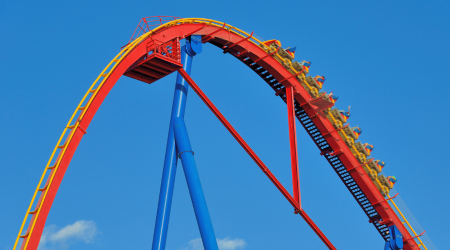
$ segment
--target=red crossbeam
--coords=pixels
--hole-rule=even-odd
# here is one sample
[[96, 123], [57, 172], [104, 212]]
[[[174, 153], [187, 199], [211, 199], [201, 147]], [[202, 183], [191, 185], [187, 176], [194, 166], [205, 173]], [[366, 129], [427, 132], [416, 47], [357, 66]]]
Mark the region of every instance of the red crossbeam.
[[244, 140], [227, 120], [203, 92], [183, 68], [177, 70], [202, 100], [210, 109], [221, 122], [233, 136], [244, 149], [256, 163], [266, 175], [286, 198], [297, 211], [299, 208], [295, 200], [277, 179], [269, 169], [265, 165], [262, 161]]
[[313, 230], [325, 244], [328, 248], [332, 250], [337, 250], [318, 227], [306, 213], [302, 208], [300, 212], [299, 210], [299, 213], [302, 217]]
[[423, 231], [421, 234], [411, 238], [412, 239], [414, 239], [422, 236], [426, 231]]
[[336, 249], [323, 233], [305, 212], [301, 209], [296, 201], [265, 165], [262, 161], [244, 140], [232, 126], [215, 106], [204, 93], [187, 73], [184, 69], [180, 68], [178, 71], [191, 87], [221, 122], [250, 156], [266, 175], [285, 197], [295, 209], [295, 213], [299, 213], [302, 217], [313, 230], [327, 246], [331, 250], [336, 250]]

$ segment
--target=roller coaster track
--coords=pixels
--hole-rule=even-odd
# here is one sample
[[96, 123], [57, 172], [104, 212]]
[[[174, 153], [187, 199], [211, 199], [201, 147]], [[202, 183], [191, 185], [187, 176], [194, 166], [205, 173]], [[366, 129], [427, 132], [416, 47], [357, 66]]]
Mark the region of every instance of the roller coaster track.
[[[347, 170], [344, 165], [337, 156], [331, 156], [328, 152], [325, 156], [327, 160], [336, 172], [347, 188], [369, 218], [374, 219], [379, 217], [379, 215], [370, 202], [364, 193]], [[314, 124], [312, 120], [298, 102], [299, 101], [295, 101], [295, 109], [296, 117], [321, 151], [325, 151], [330, 148], [330, 146]], [[238, 59], [248, 66], [264, 79], [273, 88], [275, 92], [281, 92], [286, 88], [276, 80], [266, 80], [271, 79], [270, 75], [264, 75], [260, 72], [267, 72], [267, 71], [247, 57], [240, 57], [235, 55]], [[388, 229], [386, 225], [380, 225], [375, 219], [373, 224], [385, 240], [389, 239]], [[286, 102], [286, 95], [281, 93], [280, 97]]]
[[[20, 249], [37, 250], [48, 214], [65, 173], [79, 143], [86, 132], [90, 123], [101, 104], [118, 79], [134, 64], [147, 55], [149, 44], [154, 41], [166, 42], [185, 38], [191, 35], [201, 35], [203, 44], [208, 42], [223, 49], [225, 53], [231, 54], [255, 72], [272, 87], [277, 94], [286, 102], [285, 87], [294, 88], [295, 110], [295, 115], [339, 177], [366, 214], [384, 240], [389, 240], [388, 226], [395, 225], [404, 237], [405, 250], [427, 249], [417, 234], [392, 200], [393, 208], [364, 171], [360, 170], [361, 165], [343, 140], [339, 140], [340, 136], [329, 120], [323, 115], [322, 111], [317, 111], [311, 103], [314, 99], [295, 76], [299, 74], [292, 68], [288, 69], [278, 61], [282, 58], [277, 54], [268, 54], [269, 48], [263, 43], [249, 34], [228, 24], [208, 19], [194, 18], [185, 18], [162, 23], [152, 30], [148, 27], [141, 32], [137, 30], [130, 41], [106, 67], [96, 79], [82, 99], [66, 126], [52, 153], [32, 198], [13, 248], [16, 249], [22, 239]], [[295, 211], [302, 209], [293, 204]], [[162, 77], [156, 77], [151, 81], [155, 81]], [[397, 217], [398, 212], [402, 218]]]

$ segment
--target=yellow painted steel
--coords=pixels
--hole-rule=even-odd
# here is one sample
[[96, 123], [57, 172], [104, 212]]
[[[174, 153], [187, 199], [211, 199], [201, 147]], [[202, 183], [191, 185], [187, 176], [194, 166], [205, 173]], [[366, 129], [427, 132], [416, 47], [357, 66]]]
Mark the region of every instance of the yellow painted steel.
[[[39, 215], [41, 207], [45, 200], [48, 190], [52, 183], [55, 174], [59, 166], [62, 157], [58, 159], [54, 166], [50, 167], [49, 166], [52, 161], [54, 156], [58, 149], [62, 149], [61, 156], [63, 156], [75, 132], [79, 125], [79, 122], [92, 101], [103, 84], [109, 75], [123, 58], [136, 46], [151, 33], [145, 34], [125, 47], [107, 66], [96, 79], [80, 102], [65, 128], [53, 151], [39, 182], [39, 183], [35, 191], [20, 229], [14, 245], [13, 250], [16, 248], [20, 238], [25, 238], [25, 244], [24, 249], [27, 249], [28, 243], [31, 235], [32, 235], [36, 220]], [[29, 214], [36, 214], [35, 219], [31, 223], [31, 228], [25, 235], [21, 235]], [[30, 212], [39, 190], [44, 192], [43, 197], [38, 207], [35, 211]], [[48, 183], [44, 188], [40, 188], [48, 169], [54, 169]], [[72, 129], [65, 143], [61, 147], [60, 144], [68, 129]], [[70, 125], [79, 110], [83, 110], [81, 115], [74, 125]], [[88, 103], [84, 107], [80, 107], [84, 102], [90, 93], [92, 93]], [[97, 88], [93, 91], [98, 82], [103, 76], [103, 78]], [[105, 73], [110, 66], [115, 63], [109, 72]]]
[[[403, 219], [404, 220], [403, 223], [406, 223], [409, 227], [418, 241], [420, 242], [419, 246], [419, 248], [421, 244], [424, 248], [424, 250], [427, 250], [427, 248], [422, 241], [415, 231], [412, 227], [411, 225], [400, 210], [394, 201], [394, 199], [390, 199], [391, 203], [393, 204], [395, 208], [399, 213]], [[391, 198], [388, 193], [388, 198]]]
[[[244, 31], [225, 23], [209, 19], [197, 18], [187, 18], [183, 19], [179, 19], [165, 23], [146, 33], [137, 38], [121, 50], [119, 54], [109, 63], [96, 79], [84, 96], [71, 117], [56, 145], [46, 166], [30, 203], [13, 248], [15, 250], [20, 238], [25, 238], [25, 244], [24, 249], [27, 249], [29, 239], [33, 232], [34, 226], [46, 197], [48, 191], [52, 183], [55, 174], [59, 166], [62, 157], [58, 159], [56, 163], [50, 167], [53, 158], [58, 149], [62, 149], [61, 156], [63, 156], [73, 136], [88, 108], [110, 74], [127, 54], [138, 45], [142, 41], [152, 35], [155, 31], [173, 26], [180, 25], [187, 23], [197, 23], [224, 29], [245, 38], [251, 37], [247, 40], [264, 49], [269, 50], [271, 49], [261, 41]], [[35, 219], [31, 222], [31, 228], [25, 235], [21, 235], [27, 220], [29, 214], [36, 214]], [[36, 198], [37, 194], [41, 190], [44, 194], [38, 208], [32, 212], [31, 209]], [[48, 169], [53, 169], [53, 174], [49, 177], [50, 179], [45, 188], [40, 188]], [[397, 210], [413, 232], [416, 237], [417, 235], [409, 223], [398, 208], [395, 203], [391, 200]], [[65, 143], [59, 146], [69, 128], [71, 131]], [[299, 73], [290, 64], [288, 69], [292, 75]], [[76, 122], [72, 126], [71, 124], [78, 111], [82, 112]], [[272, 56], [277, 58], [279, 62], [285, 60], [276, 53]], [[304, 80], [296, 79], [311, 89], [310, 85]], [[85, 106], [82, 106], [90, 94], [92, 94]], [[427, 250], [420, 238], [417, 237], [423, 247]], [[102, 79], [98, 85], [99, 79]], [[111, 69], [107, 71], [110, 67]]]

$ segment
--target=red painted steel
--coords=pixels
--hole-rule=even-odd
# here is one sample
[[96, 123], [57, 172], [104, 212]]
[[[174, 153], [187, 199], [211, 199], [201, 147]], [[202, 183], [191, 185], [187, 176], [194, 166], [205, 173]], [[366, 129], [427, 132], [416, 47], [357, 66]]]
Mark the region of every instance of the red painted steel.
[[129, 68], [124, 74], [124, 75], [150, 84], [172, 73], [182, 66], [180, 55], [180, 46], [179, 39], [177, 38], [167, 42], [163, 42], [156, 40], [150, 40], [147, 44], [147, 54], [142, 57]]
[[135, 30], [129, 41], [130, 44], [133, 41], [138, 37], [143, 34], [148, 32], [153, 28], [154, 28], [163, 24], [177, 19], [181, 19], [181, 17], [169, 16], [152, 16], [150, 17], [146, 17], [142, 18]]
[[261, 169], [285, 197], [289, 201], [293, 207], [297, 210], [299, 209], [298, 205], [296, 201], [283, 186], [277, 179], [245, 141], [226, 119], [209, 99], [192, 79], [183, 68], [177, 70], [189, 84], [215, 115], [227, 129], [244, 149]]
[[[29, 237], [30, 237], [27, 249], [30, 250], [36, 250], [38, 247], [48, 214], [65, 173], [74, 154], [82, 138], [86, 133], [79, 128], [82, 127], [85, 131], [89, 126], [90, 122], [103, 101], [109, 92], [118, 80], [133, 63], [137, 61], [140, 57], [146, 53], [145, 43], [141, 43], [132, 51], [135, 53], [131, 53], [125, 58], [122, 61], [110, 75], [97, 94], [94, 98], [92, 102], [80, 123], [78, 129], [70, 132], [74, 134], [71, 140], [66, 142], [68, 146], [64, 154], [58, 156], [61, 160], [59, 167], [55, 175], [43, 204], [39, 215], [37, 218], [33, 232]], [[36, 206], [41, 202], [41, 197]], [[32, 220], [35, 219], [33, 214]], [[24, 245], [20, 248], [23, 249]], [[70, 134], [69, 136], [66, 138], [70, 138]]]
[[[300, 213], [301, 216], [319, 237], [327, 246], [330, 249], [336, 249], [323, 233], [306, 213], [302, 210], [298, 201], [293, 198], [287, 191], [284, 187], [269, 170], [245, 141], [237, 132], [221, 113], [204, 93], [187, 73], [184, 69], [180, 68], [178, 71], [188, 83], [191, 87], [227, 129], [244, 149], [267, 176], [292, 205], [297, 213]], [[291, 90], [291, 104], [293, 104], [293, 93]], [[297, 177], [298, 175], [298, 165], [296, 164]], [[295, 136], [295, 122], [294, 124], [294, 138]], [[294, 193], [296, 193], [295, 186], [294, 188]], [[296, 148], [296, 139], [295, 141], [295, 150]], [[294, 157], [297, 157], [296, 153]], [[291, 120], [294, 122], [296, 120]], [[293, 105], [290, 107], [293, 108]]]
[[[397, 196], [398, 196], [399, 193], [396, 194], [392, 197], [385, 200], [386, 201], [392, 200], [393, 199]], [[371, 204], [374, 205], [376, 204]], [[378, 203], [377, 202], [377, 204], [378, 204]]]
[[297, 140], [296, 133], [296, 124], [294, 96], [294, 92], [293, 87], [289, 86], [291, 87], [286, 88], [287, 111], [289, 130], [290, 147], [291, 163], [292, 178], [293, 188], [293, 196], [295, 200], [296, 200], [301, 210], [301, 201], [300, 182], [298, 162]]
[[302, 208], [301, 211], [299, 213], [302, 217], [313, 230], [320, 238], [325, 244], [329, 249], [336, 250], [336, 249], [328, 239], [322, 232], [318, 227], [307, 214]]
[[218, 28], [214, 31], [209, 33], [210, 34], [204, 34], [204, 36], [202, 38], [202, 43], [204, 43], [208, 42], [213, 39], [213, 35], [216, 33], [220, 32], [221, 31], [225, 28], [226, 24], [225, 22], [222, 27], [223, 28]]
[[419, 237], [420, 237], [427, 231], [423, 231], [421, 234], [414, 237], [413, 238], [413, 239]]
[[223, 53], [227, 53], [230, 49], [242, 42], [248, 40], [253, 36], [253, 31], [248, 37], [244, 38], [241, 40], [235, 43], [227, 45], [224, 45], [223, 48], [224, 49]]
[[[248, 55], [253, 61], [258, 60], [258, 65], [263, 66], [276, 80], [288, 79], [282, 83], [285, 87], [292, 86], [294, 90], [294, 97], [297, 102], [301, 103], [303, 108], [330, 145], [333, 150], [342, 152], [338, 157], [347, 169], [355, 168], [360, 164], [338, 134], [331, 123], [322, 115], [308, 102], [314, 100], [295, 78], [289, 78], [293, 75], [277, 61], [258, 46], [247, 40], [233, 47], [233, 50], [238, 52], [249, 51]], [[351, 175], [365, 194], [376, 210], [383, 221], [390, 225], [395, 224], [405, 238], [404, 250], [419, 250], [419, 247], [405, 227], [366, 173], [353, 171]], [[208, 37], [207, 41], [214, 44], [223, 46], [227, 43], [235, 43], [240, 41], [243, 37], [231, 32], [224, 28], [195, 23], [185, 23], [166, 28], [153, 35], [153, 39], [166, 42], [176, 38], [182, 39], [188, 34], [202, 35]], [[36, 250], [38, 246], [44, 225], [54, 199], [71, 158], [84, 134], [82, 130], [71, 131], [75, 134], [71, 141], [67, 141], [68, 145], [65, 155], [60, 155], [61, 163], [49, 188], [49, 193], [44, 201], [33, 232], [30, 237], [28, 250]], [[116, 82], [131, 65], [147, 53], [146, 44], [149, 40], [143, 41], [120, 62], [97, 93], [84, 116], [80, 121], [80, 126], [86, 131], [92, 119], [107, 95]], [[294, 199], [286, 192], [287, 198], [291, 204], [296, 204]]]

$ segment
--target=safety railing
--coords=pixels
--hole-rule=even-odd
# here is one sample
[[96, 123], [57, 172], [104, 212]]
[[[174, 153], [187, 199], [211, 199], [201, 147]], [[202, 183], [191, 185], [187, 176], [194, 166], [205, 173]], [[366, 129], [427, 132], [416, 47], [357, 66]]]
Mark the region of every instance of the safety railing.
[[155, 39], [152, 39], [147, 45], [147, 51], [149, 55], [153, 53], [156, 53], [171, 59], [178, 62], [181, 62], [180, 52], [179, 39], [177, 38], [164, 43]]
[[133, 41], [137, 38], [146, 33], [151, 31], [152, 29], [156, 27], [161, 26], [166, 23], [174, 20], [181, 19], [180, 17], [168, 16], [153, 16], [149, 17], [145, 17], [141, 19], [139, 23], [129, 41], [130, 44]]
[[[393, 188], [388, 195], [389, 200], [388, 202], [402, 222], [413, 237], [416, 242], [421, 249], [426, 250], [435, 250], [437, 249], [420, 224], [408, 207], [401, 197], [395, 188]], [[390, 196], [393, 194], [398, 194], [394, 196]]]

